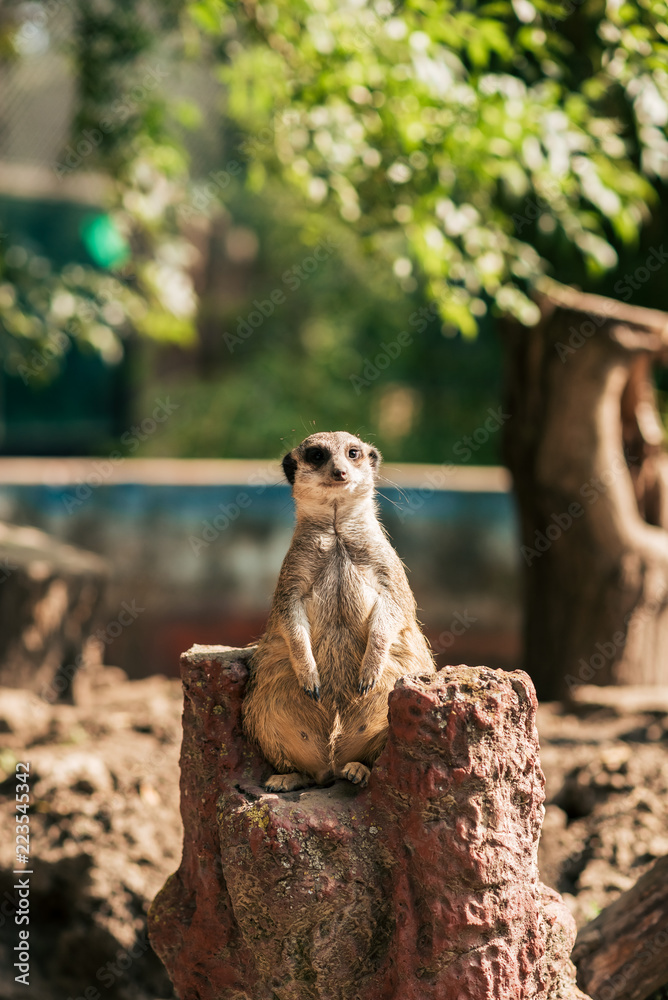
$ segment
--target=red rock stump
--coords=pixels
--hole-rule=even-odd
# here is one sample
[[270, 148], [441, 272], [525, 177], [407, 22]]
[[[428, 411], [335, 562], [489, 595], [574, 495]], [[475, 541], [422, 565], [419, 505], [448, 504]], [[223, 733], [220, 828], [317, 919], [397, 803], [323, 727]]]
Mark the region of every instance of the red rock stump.
[[447, 667], [435, 676], [400, 681], [390, 697], [390, 737], [364, 791], [340, 780], [332, 786], [279, 795], [265, 793], [260, 785], [272, 770], [242, 735], [240, 717], [249, 650], [196, 646], [181, 658], [185, 697], [181, 790], [185, 834], [182, 864], [155, 899], [149, 915], [151, 941], [183, 1000], [582, 1000], [569, 957], [576, 927], [561, 898], [538, 881], [536, 855], [545, 798], [535, 725], [536, 698], [529, 676], [477, 667]]

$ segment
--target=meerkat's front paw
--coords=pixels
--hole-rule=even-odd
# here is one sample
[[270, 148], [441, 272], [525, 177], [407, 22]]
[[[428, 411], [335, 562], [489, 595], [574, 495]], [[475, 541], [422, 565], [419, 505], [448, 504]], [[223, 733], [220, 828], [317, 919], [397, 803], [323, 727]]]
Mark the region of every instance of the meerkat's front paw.
[[360, 694], [364, 695], [370, 692], [375, 686], [380, 677], [383, 667], [377, 666], [366, 665], [362, 663], [360, 673], [358, 689]]
[[340, 769], [336, 776], [344, 778], [355, 784], [365, 787], [367, 785], [371, 770], [359, 762], [349, 762]]
[[313, 781], [309, 776], [302, 773], [294, 772], [293, 773], [272, 775], [265, 783], [266, 790], [270, 792], [288, 792], [311, 785]]
[[320, 702], [320, 680], [317, 671], [313, 670], [302, 676], [303, 690], [307, 697], [311, 698], [314, 702]]

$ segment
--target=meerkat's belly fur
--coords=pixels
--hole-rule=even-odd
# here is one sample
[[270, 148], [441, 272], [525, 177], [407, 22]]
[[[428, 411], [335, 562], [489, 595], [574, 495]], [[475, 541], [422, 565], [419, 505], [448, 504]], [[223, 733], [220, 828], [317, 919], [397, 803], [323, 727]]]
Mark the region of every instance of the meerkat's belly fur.
[[434, 666], [426, 641], [417, 623], [415, 603], [403, 566], [378, 521], [374, 496], [380, 456], [376, 449], [345, 432], [313, 434], [284, 458], [283, 465], [296, 502], [297, 526], [279, 576], [266, 632], [252, 657], [249, 686], [244, 705], [244, 728], [278, 772], [266, 783], [269, 790], [288, 791], [314, 781], [321, 783], [338, 776], [365, 785], [370, 767], [382, 750], [387, 734], [388, 693], [401, 675], [433, 672]]
[[369, 639], [369, 616], [377, 595], [372, 567], [356, 565], [343, 542], [335, 538], [315, 569], [312, 588], [303, 601], [310, 627], [312, 648], [321, 681], [319, 704], [306, 698], [292, 666], [286, 642], [278, 630], [269, 627], [251, 661], [251, 684], [245, 707], [245, 729], [258, 742], [269, 762], [280, 772], [297, 771], [311, 776], [317, 781], [327, 781], [352, 760], [370, 766], [381, 752], [387, 735], [388, 695], [401, 675], [433, 672], [434, 665], [423, 635], [415, 622], [408, 620], [390, 648], [382, 674], [369, 694], [358, 693], [360, 667]]

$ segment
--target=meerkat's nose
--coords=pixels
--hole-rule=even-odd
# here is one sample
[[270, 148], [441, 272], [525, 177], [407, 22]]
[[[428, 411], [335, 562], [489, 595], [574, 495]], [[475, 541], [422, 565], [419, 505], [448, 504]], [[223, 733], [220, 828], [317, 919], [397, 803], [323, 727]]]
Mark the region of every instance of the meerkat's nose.
[[332, 475], [335, 480], [343, 481], [347, 479], [347, 474], [346, 470], [334, 467], [332, 471]]

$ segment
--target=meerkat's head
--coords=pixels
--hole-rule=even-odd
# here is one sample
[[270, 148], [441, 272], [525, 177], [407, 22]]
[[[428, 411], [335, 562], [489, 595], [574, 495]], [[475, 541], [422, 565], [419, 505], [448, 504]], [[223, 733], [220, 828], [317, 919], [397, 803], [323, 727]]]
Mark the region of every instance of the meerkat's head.
[[284, 457], [282, 464], [285, 475], [292, 487], [293, 495], [298, 506], [315, 504], [328, 506], [336, 502], [351, 505], [373, 495], [375, 483], [382, 458], [377, 448], [364, 442], [346, 431], [316, 433], [308, 437]]

